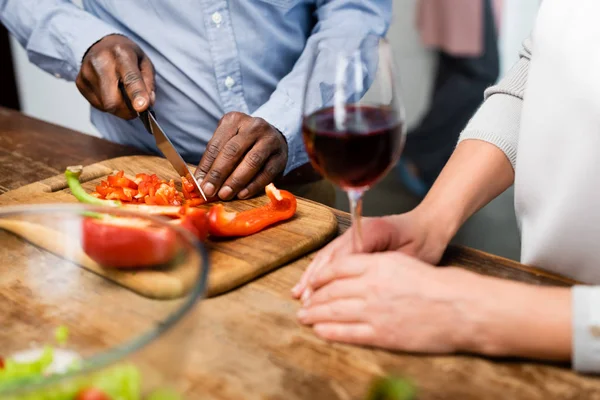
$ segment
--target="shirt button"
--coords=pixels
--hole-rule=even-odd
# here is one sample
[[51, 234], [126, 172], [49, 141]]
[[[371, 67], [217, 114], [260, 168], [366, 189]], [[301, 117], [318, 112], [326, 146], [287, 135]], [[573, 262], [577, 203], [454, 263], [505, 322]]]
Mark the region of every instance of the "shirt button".
[[212, 14], [212, 20], [215, 24], [219, 25], [222, 21], [222, 17], [221, 13], [217, 12], [216, 12]]
[[61, 74], [57, 73], [54, 74], [55, 77], [60, 79], [61, 78]]
[[228, 89], [230, 89], [234, 86], [235, 82], [235, 80], [230, 76], [228, 76], [225, 80], [225, 84]]

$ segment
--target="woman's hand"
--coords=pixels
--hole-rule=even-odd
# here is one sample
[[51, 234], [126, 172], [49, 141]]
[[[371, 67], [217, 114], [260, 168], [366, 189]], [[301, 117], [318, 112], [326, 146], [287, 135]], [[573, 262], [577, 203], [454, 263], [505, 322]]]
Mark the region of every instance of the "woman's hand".
[[314, 292], [298, 313], [298, 319], [302, 324], [312, 325], [317, 335], [328, 340], [408, 351], [443, 353], [458, 351], [466, 347], [470, 331], [469, 317], [463, 314], [470, 303], [476, 300], [479, 287], [475, 283], [477, 276], [461, 270], [436, 268], [416, 259], [398, 252], [386, 252], [368, 255], [353, 255], [336, 258], [329, 267], [317, 271], [309, 280]]
[[301, 323], [312, 326], [317, 335], [327, 340], [412, 352], [439, 353], [470, 352], [493, 356], [516, 356], [540, 359], [568, 360], [571, 353], [571, 302], [569, 288], [540, 287], [488, 277], [456, 268], [437, 268], [399, 252], [385, 252], [374, 254], [357, 254], [336, 258], [329, 267], [318, 271], [309, 280], [314, 292], [299, 311], [298, 318]]
[[[431, 264], [438, 263], [452, 235], [451, 231], [435, 220], [427, 213], [418, 208], [408, 213], [399, 215], [377, 218], [363, 218], [362, 222], [363, 252], [368, 253], [397, 250]], [[352, 253], [352, 232], [349, 228], [346, 232], [320, 251], [304, 273], [299, 282], [292, 291], [293, 297], [307, 299], [312, 291], [309, 282], [312, 276], [338, 258], [348, 255]]]

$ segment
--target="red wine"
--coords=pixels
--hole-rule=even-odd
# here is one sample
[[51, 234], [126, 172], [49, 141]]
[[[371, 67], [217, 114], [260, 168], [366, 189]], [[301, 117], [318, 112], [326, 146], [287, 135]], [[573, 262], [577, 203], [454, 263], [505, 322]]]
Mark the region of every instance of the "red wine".
[[344, 189], [357, 189], [368, 188], [382, 178], [397, 161], [402, 151], [404, 144], [404, 137], [402, 133], [402, 122], [389, 108], [365, 106], [348, 106], [344, 109], [345, 116], [341, 115], [343, 128], [339, 129], [336, 125], [336, 117], [333, 107], [322, 109], [306, 117], [303, 122], [303, 136], [306, 149], [314, 167], [326, 178]]

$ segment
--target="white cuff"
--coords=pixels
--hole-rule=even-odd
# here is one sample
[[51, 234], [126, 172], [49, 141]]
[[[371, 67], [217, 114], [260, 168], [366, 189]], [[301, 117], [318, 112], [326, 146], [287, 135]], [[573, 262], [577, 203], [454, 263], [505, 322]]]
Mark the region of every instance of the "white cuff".
[[600, 286], [578, 286], [572, 287], [572, 311], [573, 315], [572, 326], [573, 349], [572, 360], [572, 366], [575, 371], [586, 373], [600, 373]]

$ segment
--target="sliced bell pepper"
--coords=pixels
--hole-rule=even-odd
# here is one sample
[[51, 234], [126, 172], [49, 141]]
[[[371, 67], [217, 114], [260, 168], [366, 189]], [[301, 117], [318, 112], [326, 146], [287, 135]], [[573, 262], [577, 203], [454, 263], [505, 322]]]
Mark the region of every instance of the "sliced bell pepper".
[[104, 267], [117, 268], [139, 268], [150, 267], [167, 264], [176, 257], [178, 249], [177, 234], [172, 230], [165, 227], [152, 226], [151, 222], [142, 219], [104, 216], [106, 217], [100, 218], [87, 217], [83, 219], [82, 245], [85, 253], [92, 259]]
[[180, 218], [170, 221], [170, 224], [179, 225], [191, 232], [201, 241], [206, 240], [209, 228], [208, 215], [205, 209], [191, 208], [188, 206], [183, 206], [180, 210]]
[[159, 215], [171, 217], [179, 217], [180, 207], [178, 206], [154, 206], [142, 204], [125, 204], [118, 200], [108, 200], [96, 197], [94, 193], [90, 194], [85, 191], [80, 182], [79, 178], [82, 172], [83, 168], [82, 166], [69, 166], [64, 173], [69, 187], [72, 193], [78, 201], [91, 205], [102, 206], [118, 207], [129, 210], [154, 215]]
[[121, 202], [117, 200], [109, 200], [101, 199], [87, 193], [80, 183], [79, 178], [81, 175], [83, 168], [82, 166], [70, 166], [65, 170], [65, 175], [69, 188], [74, 196], [81, 202], [93, 205], [119, 207], [121, 206]]
[[182, 192], [185, 199], [191, 199], [201, 197], [200, 193], [197, 191], [194, 185], [191, 181], [191, 177], [189, 175], [185, 177], [181, 177], [182, 183]]
[[189, 206], [190, 207], [195, 207], [208, 203], [202, 198], [194, 198], [186, 200], [185, 205]]
[[107, 181], [109, 185], [115, 187], [128, 188], [136, 190], [138, 189], [137, 183], [124, 176], [124, 171], [120, 171], [116, 174], [107, 177]]
[[218, 197], [216, 194], [212, 197], [210, 197], [205, 200], [204, 199], [200, 192], [192, 182], [192, 178], [189, 174], [181, 177], [182, 185], [182, 193], [185, 200], [185, 204], [191, 206], [196, 206], [208, 203], [218, 199]]
[[271, 225], [292, 218], [295, 214], [297, 205], [296, 198], [289, 191], [279, 190], [271, 183], [264, 189], [271, 202], [265, 206], [241, 212], [227, 212], [222, 204], [217, 204], [212, 206], [208, 214], [209, 218], [209, 231], [210, 235], [224, 237], [232, 237], [247, 236], [258, 232]]
[[75, 400], [111, 400], [110, 397], [103, 392], [97, 389], [93, 388], [88, 388], [79, 392], [76, 397]]

